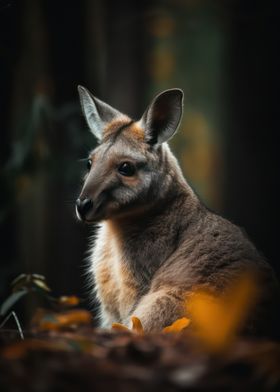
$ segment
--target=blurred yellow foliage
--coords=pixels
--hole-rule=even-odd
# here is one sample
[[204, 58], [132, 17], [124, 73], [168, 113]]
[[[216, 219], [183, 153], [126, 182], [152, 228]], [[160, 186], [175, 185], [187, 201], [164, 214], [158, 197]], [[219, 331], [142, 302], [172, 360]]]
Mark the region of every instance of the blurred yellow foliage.
[[209, 120], [203, 112], [191, 111], [186, 115], [182, 125], [182, 129], [181, 136], [178, 135], [177, 143], [185, 143], [185, 148], [179, 153], [179, 157], [184, 173], [200, 195], [207, 203], [211, 208], [220, 210], [222, 207], [222, 197], [221, 186], [223, 175], [222, 168], [224, 167], [221, 152], [220, 140], [216, 137]]
[[230, 344], [243, 326], [253, 305], [255, 304], [258, 293], [255, 279], [253, 274], [246, 273], [230, 286], [222, 296], [215, 296], [206, 291], [200, 290], [190, 295], [186, 302], [187, 311], [190, 315], [194, 328], [196, 334], [200, 341], [208, 350], [216, 352], [226, 349]]
[[173, 34], [176, 25], [174, 19], [167, 15], [163, 15], [155, 18], [151, 21], [153, 22], [148, 25], [148, 29], [149, 33], [155, 37], [160, 38], [165, 38]]
[[171, 75], [173, 72], [175, 68], [175, 58], [172, 52], [172, 51], [167, 48], [159, 48], [151, 54], [150, 58], [149, 67], [149, 71], [152, 77], [159, 83], [160, 83], [171, 77]]
[[[224, 291], [222, 295], [213, 294], [212, 292], [200, 289], [189, 294], [186, 300], [186, 312], [191, 318], [184, 317], [178, 319], [161, 331], [165, 333], [178, 333], [187, 328], [191, 322], [193, 327], [189, 332], [197, 337], [207, 351], [218, 352], [227, 348], [233, 341], [245, 323], [252, 307], [256, 302], [258, 296], [258, 292], [254, 273], [249, 271], [245, 273]], [[131, 329], [124, 325], [119, 323], [112, 323], [112, 329], [123, 331], [135, 332], [142, 335], [145, 332], [139, 318], [134, 316], [131, 318], [132, 324]]]

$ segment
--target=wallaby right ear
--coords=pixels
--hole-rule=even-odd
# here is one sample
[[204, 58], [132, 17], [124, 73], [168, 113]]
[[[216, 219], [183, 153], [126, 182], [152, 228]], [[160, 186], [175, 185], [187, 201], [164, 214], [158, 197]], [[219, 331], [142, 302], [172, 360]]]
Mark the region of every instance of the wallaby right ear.
[[84, 115], [86, 119], [88, 125], [91, 131], [100, 142], [102, 138], [103, 131], [107, 124], [112, 121], [116, 117], [121, 116], [121, 113], [107, 104], [93, 96], [86, 88], [82, 86], [78, 86], [78, 90], [82, 109]]
[[146, 137], [147, 142], [152, 145], [158, 145], [169, 140], [175, 133], [179, 125], [182, 116], [183, 108], [183, 99], [184, 95], [182, 90], [177, 88], [166, 90], [156, 96], [146, 110], [140, 121], [145, 129]]

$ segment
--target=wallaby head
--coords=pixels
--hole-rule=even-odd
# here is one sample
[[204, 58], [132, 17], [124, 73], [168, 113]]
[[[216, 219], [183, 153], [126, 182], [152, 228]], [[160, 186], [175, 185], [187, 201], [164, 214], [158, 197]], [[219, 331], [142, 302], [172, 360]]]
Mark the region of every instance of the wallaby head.
[[173, 89], [167, 90], [156, 96], [148, 107], [139, 121], [135, 121], [95, 97], [84, 87], [79, 86], [78, 89], [83, 112], [88, 125], [91, 131], [97, 139], [99, 143], [98, 147], [91, 152], [88, 159], [88, 172], [80, 195], [76, 203], [76, 209], [78, 218], [88, 223], [95, 222], [113, 217], [127, 216], [149, 207], [165, 196], [172, 184], [172, 180], [180, 171], [168, 150], [166, 143], [175, 133], [179, 125], [182, 116], [183, 92], [179, 89]]

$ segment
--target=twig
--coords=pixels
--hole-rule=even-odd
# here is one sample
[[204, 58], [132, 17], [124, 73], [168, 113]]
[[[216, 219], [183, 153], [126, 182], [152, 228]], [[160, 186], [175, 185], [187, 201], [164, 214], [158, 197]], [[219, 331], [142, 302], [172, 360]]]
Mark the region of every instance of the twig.
[[11, 317], [13, 317], [16, 323], [19, 334], [22, 340], [24, 340], [24, 336], [23, 331], [20, 324], [19, 320], [15, 312], [13, 311], [8, 314], [8, 315], [3, 321], [0, 325], [0, 328], [2, 328], [7, 322]]

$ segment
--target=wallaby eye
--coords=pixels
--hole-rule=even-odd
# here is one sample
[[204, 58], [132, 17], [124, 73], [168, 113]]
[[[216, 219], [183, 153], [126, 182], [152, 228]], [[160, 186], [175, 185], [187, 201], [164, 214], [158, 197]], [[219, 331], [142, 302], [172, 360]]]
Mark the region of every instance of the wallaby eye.
[[92, 164], [92, 160], [90, 159], [88, 159], [87, 162], [87, 170], [89, 171], [91, 168]]
[[118, 167], [118, 171], [121, 175], [126, 176], [133, 176], [135, 173], [136, 169], [134, 165], [132, 163], [128, 162], [122, 162]]

